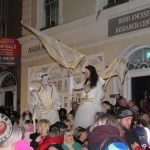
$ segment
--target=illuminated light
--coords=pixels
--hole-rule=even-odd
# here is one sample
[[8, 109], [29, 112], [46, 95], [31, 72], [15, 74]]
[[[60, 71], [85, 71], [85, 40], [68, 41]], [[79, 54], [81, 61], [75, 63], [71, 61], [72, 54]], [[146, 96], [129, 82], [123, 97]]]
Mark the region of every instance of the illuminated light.
[[146, 58], [150, 58], [150, 52], [147, 52], [146, 54]]

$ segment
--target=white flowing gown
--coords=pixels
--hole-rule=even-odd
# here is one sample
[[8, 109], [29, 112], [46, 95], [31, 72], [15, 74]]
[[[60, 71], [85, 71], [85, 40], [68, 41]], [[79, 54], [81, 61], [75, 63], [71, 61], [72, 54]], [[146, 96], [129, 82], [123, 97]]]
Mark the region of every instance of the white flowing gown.
[[[86, 86], [85, 84], [84, 86], [84, 82], [77, 85], [75, 82], [73, 77], [71, 75], [70, 80], [70, 87], [71, 89], [75, 89], [82, 90], [81, 94], [81, 98], [85, 98], [84, 99], [82, 102], [82, 103], [77, 110], [74, 121], [73, 125], [73, 129], [77, 128], [79, 126], [86, 128], [91, 125], [94, 121], [94, 117], [96, 112], [103, 112], [104, 110], [101, 104], [101, 100], [103, 99], [105, 94], [102, 88], [102, 85], [106, 82], [101, 78], [100, 77], [97, 83], [97, 86], [94, 88], [90, 88], [89, 90], [85, 90]], [[85, 101], [86, 98], [92, 99], [92, 101]]]
[[36, 112], [37, 117], [38, 115], [38, 120], [42, 119], [46, 119], [50, 121], [51, 124], [53, 124], [58, 121], [59, 121], [59, 118], [57, 110], [61, 109], [60, 108], [61, 103], [61, 99], [57, 90], [54, 84], [50, 84], [52, 85], [47, 85], [47, 87], [45, 90], [42, 86], [41, 89], [38, 93], [33, 94], [35, 95], [34, 96], [37, 102], [36, 107], [37, 105]]

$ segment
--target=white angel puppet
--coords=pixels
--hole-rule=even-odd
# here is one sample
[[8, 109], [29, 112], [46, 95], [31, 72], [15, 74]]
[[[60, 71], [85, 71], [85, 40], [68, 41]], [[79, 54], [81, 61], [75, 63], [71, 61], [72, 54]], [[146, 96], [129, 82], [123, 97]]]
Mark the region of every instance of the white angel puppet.
[[50, 79], [50, 75], [45, 73], [40, 76], [41, 84], [39, 89], [37, 90], [39, 91], [33, 90], [32, 96], [33, 95], [31, 103], [33, 107], [37, 106], [36, 110], [39, 109], [38, 111], [40, 112], [38, 119], [47, 119], [49, 120], [51, 124], [53, 124], [58, 121], [59, 121], [59, 118], [57, 110], [59, 110], [60, 109], [61, 101], [59, 94], [54, 84], [49, 84], [48, 81], [49, 77]]

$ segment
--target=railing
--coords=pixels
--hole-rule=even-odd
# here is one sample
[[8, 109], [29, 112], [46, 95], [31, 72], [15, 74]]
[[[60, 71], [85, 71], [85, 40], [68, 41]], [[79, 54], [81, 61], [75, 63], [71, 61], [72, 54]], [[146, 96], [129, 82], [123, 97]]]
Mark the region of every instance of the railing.
[[103, 9], [106, 9], [120, 4], [131, 1], [132, 0], [108, 0], [108, 4], [103, 7]]

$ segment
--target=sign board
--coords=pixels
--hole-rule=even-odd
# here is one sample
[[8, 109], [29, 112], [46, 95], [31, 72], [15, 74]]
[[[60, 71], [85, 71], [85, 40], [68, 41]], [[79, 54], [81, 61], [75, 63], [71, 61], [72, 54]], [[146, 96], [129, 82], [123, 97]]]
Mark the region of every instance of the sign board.
[[20, 63], [21, 55], [21, 45], [17, 39], [15, 38], [10, 38], [0, 37], [0, 65], [9, 65], [7, 66], [18, 65]]
[[11, 122], [9, 118], [5, 115], [1, 113], [0, 114], [0, 143], [2, 143], [8, 139], [11, 135], [13, 131], [13, 127]]
[[121, 34], [134, 31], [137, 30], [138, 30], [150, 27], [150, 8], [146, 8], [148, 9], [145, 9], [131, 13], [121, 16], [114, 18], [108, 20], [108, 37]]

